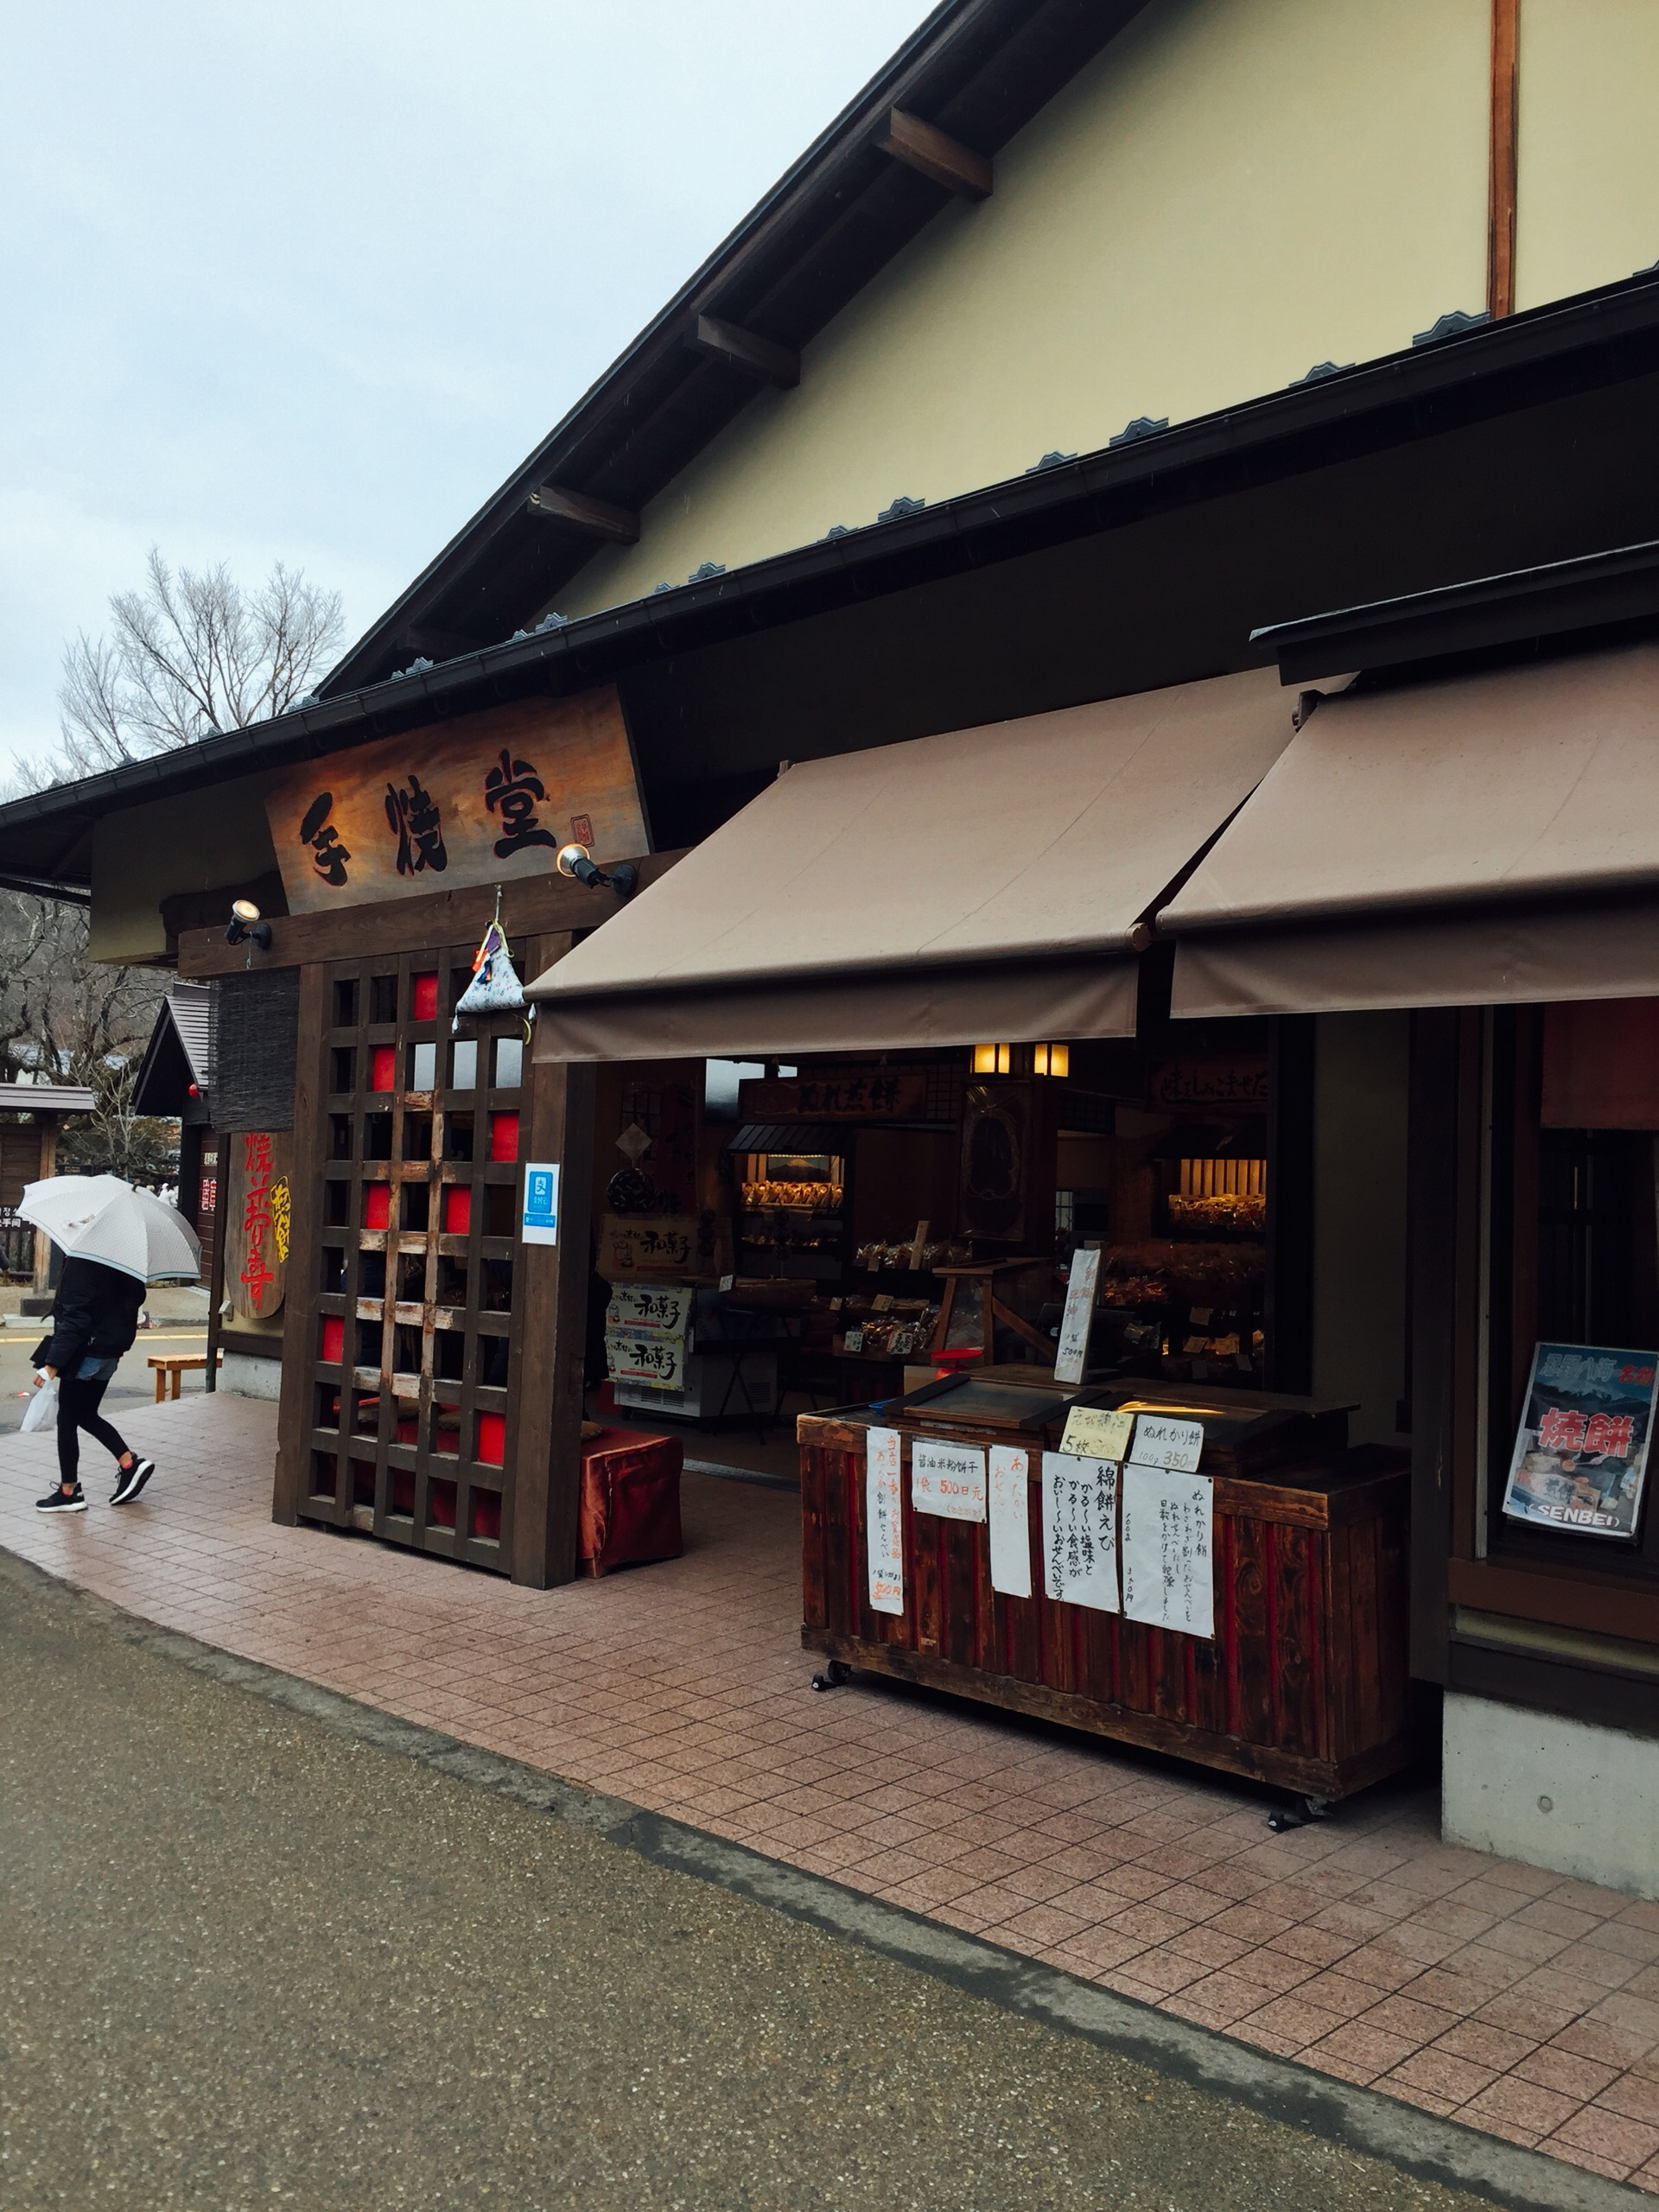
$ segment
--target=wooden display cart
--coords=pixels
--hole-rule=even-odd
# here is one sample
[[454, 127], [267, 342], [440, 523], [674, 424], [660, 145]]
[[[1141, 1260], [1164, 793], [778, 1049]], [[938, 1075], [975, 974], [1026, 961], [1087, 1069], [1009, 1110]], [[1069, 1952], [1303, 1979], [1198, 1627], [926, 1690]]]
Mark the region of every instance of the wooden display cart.
[[[1253, 1777], [1305, 1796], [1311, 1812], [1409, 1764], [1414, 1757], [1407, 1659], [1408, 1454], [1346, 1443], [1346, 1410], [1256, 1393], [1205, 1394], [1144, 1382], [1077, 1391], [1058, 1389], [1038, 1370], [1000, 1368], [977, 1376], [979, 1405], [1001, 1381], [1017, 1418], [951, 1418], [947, 1384], [887, 1406], [801, 1416], [804, 1647], [830, 1660], [830, 1682], [855, 1666]], [[1043, 1586], [1041, 1451], [1056, 1448], [1070, 1402], [1110, 1406], [1133, 1397], [1204, 1414], [1207, 1438], [1199, 1471], [1214, 1473], [1215, 1637], [1200, 1639], [1047, 1597]], [[918, 1438], [1027, 1447], [1033, 1596], [1007, 1597], [992, 1588], [988, 1525], [916, 1513], [910, 1494], [911, 1446]], [[869, 1606], [866, 1536], [866, 1433], [876, 1426], [898, 1429], [902, 1441], [903, 1614], [878, 1613]]]

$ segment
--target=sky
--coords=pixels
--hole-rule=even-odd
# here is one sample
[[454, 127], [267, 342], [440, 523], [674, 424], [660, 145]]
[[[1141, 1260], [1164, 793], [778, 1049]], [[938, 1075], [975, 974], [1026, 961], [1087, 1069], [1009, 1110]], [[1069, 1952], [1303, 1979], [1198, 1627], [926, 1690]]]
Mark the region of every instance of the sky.
[[224, 562], [251, 584], [279, 557], [343, 594], [347, 639], [363, 632], [925, 16], [927, 0], [284, 0], [276, 7], [5, 0], [0, 126], [0, 775], [55, 743], [61, 654], [76, 632], [99, 633], [111, 593], [137, 584], [152, 543], [175, 566]]

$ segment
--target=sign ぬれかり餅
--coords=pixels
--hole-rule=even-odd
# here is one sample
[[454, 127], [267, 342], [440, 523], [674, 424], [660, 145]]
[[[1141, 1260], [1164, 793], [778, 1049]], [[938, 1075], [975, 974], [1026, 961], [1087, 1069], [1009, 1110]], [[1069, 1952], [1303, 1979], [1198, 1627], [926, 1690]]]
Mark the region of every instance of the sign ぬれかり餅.
[[1659, 1352], [1540, 1343], [1535, 1351], [1502, 1509], [1507, 1517], [1572, 1533], [1630, 1541], [1636, 1535], [1645, 1479], [1659, 1370]]
[[265, 789], [267, 815], [290, 912], [303, 913], [549, 873], [560, 847], [573, 841], [588, 845], [600, 865], [642, 855], [649, 846], [627, 734], [615, 688], [607, 685], [569, 698], [516, 702], [453, 719], [280, 772]]

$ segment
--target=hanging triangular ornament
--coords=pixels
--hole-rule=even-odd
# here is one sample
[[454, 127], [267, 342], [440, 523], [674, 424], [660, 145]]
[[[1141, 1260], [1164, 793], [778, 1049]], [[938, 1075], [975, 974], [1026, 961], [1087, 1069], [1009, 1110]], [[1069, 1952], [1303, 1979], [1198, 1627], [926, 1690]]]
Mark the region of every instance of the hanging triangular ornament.
[[453, 1034], [461, 1014], [480, 1014], [523, 1009], [525, 1003], [520, 981], [512, 962], [499, 918], [499, 896], [498, 893], [497, 914], [488, 926], [474, 959], [473, 979], [454, 1007]]

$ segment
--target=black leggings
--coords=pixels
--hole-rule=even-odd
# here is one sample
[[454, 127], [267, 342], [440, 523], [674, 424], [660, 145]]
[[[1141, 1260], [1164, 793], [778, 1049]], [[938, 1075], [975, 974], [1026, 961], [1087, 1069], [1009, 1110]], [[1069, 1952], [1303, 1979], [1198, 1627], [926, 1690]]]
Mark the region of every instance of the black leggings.
[[117, 1430], [99, 1414], [99, 1408], [110, 1379], [82, 1380], [65, 1376], [60, 1377], [57, 1437], [61, 1484], [71, 1487], [79, 1480], [79, 1432], [83, 1429], [102, 1444], [119, 1461], [129, 1451]]

